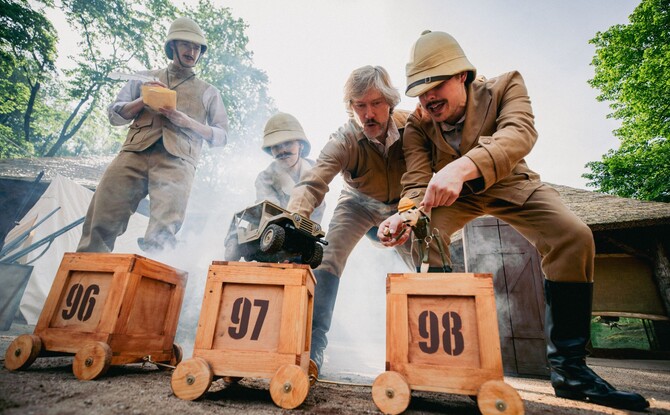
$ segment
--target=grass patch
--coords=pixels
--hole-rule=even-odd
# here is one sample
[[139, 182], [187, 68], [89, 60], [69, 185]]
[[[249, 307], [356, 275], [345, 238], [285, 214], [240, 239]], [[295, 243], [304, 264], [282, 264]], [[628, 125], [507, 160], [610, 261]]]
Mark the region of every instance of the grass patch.
[[592, 318], [591, 327], [591, 339], [593, 347], [607, 349], [622, 349], [629, 348], [645, 350], [650, 350], [650, 346], [645, 331], [642, 320], [634, 318], [618, 318], [618, 321], [612, 321], [613, 319], [596, 316]]

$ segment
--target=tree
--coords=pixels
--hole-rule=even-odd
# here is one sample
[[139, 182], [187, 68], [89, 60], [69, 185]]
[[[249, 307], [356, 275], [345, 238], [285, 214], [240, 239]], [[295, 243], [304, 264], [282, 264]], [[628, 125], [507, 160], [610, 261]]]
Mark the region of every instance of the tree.
[[38, 96], [44, 83], [52, 80], [55, 73], [56, 46], [57, 38], [55, 30], [43, 12], [33, 10], [26, 0], [0, 0], [0, 157], [21, 155], [32, 150], [32, 134], [31, 125], [34, 113], [40, 106]]
[[136, 61], [148, 68], [152, 67], [162, 49], [163, 27], [165, 22], [174, 16], [175, 10], [169, 0], [152, 0], [145, 2], [92, 0], [61, 0], [61, 9], [65, 12], [68, 23], [82, 36], [79, 44], [81, 51], [74, 60], [75, 67], [63, 70], [68, 79], [65, 90], [71, 101], [69, 114], [54, 141], [45, 142], [50, 148], [43, 153], [46, 157], [56, 155], [64, 144], [76, 134], [93, 111], [99, 104], [101, 98], [110, 99], [112, 82], [108, 77], [112, 71], [129, 70], [129, 62]]
[[[79, 51], [66, 68], [52, 68], [56, 55], [54, 48], [50, 57], [51, 66], [32, 65], [32, 76], [41, 79], [39, 93], [35, 94], [33, 108], [28, 110], [31, 83], [19, 71], [6, 69], [5, 51], [12, 52], [25, 36], [9, 36], [4, 26], [0, 27], [2, 59], [0, 64], [0, 84], [0, 157], [13, 157], [28, 154], [41, 156], [92, 154], [117, 148], [123, 133], [105, 134], [109, 126], [88, 125], [95, 114], [96, 124], [104, 121], [103, 111], [120, 88], [119, 82], [108, 78], [111, 71], [128, 72], [165, 66], [167, 62], [163, 49], [167, 26], [178, 14], [170, 0], [151, 0], [146, 2], [89, 0], [45, 0], [44, 7], [56, 8], [63, 12], [72, 31], [80, 36]], [[209, 49], [196, 69], [200, 77], [214, 85], [221, 91], [230, 119], [230, 148], [260, 140], [263, 123], [274, 110], [274, 104], [267, 94], [267, 75], [253, 66], [252, 54], [247, 48], [246, 24], [240, 19], [233, 18], [228, 8], [215, 6], [208, 0], [203, 0], [194, 7], [186, 7], [182, 13], [196, 19], [208, 39]], [[52, 39], [51, 45], [55, 48], [55, 31], [43, 13], [33, 11], [26, 0], [1, 0], [0, 23], [10, 22], [14, 27], [19, 19], [5, 11], [5, 5], [20, 4], [24, 13], [41, 14], [42, 20], [32, 18], [36, 27], [46, 33], [34, 36], [33, 44]], [[28, 134], [23, 134], [24, 119], [28, 120]], [[23, 97], [15, 103], [5, 97]]]
[[262, 136], [263, 124], [275, 110], [273, 100], [267, 96], [267, 75], [262, 71], [253, 67], [253, 54], [248, 49], [248, 38], [245, 33], [247, 26], [242, 19], [234, 19], [229, 8], [214, 6], [210, 0], [200, 0], [196, 8], [187, 8], [187, 14], [198, 23], [206, 35], [209, 46], [197, 68], [199, 77], [221, 90], [223, 100], [230, 118], [231, 139], [233, 147], [252, 143], [259, 144]]
[[590, 180], [587, 185], [604, 192], [638, 199], [670, 202], [670, 87], [670, 0], [643, 0], [631, 15], [629, 24], [613, 26], [605, 32], [598, 32], [590, 42], [596, 46], [596, 53], [591, 64], [595, 67], [595, 77], [588, 83], [602, 92], [597, 99], [611, 102], [610, 107], [613, 111], [608, 117], [622, 120], [622, 125], [614, 133], [620, 140], [620, 148], [608, 151], [601, 161], [588, 162], [591, 172], [582, 176]]

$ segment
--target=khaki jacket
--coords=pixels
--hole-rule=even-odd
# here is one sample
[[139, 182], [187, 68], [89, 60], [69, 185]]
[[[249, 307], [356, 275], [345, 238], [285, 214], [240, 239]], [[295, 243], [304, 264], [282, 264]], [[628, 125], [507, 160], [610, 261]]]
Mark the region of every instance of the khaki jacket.
[[[491, 79], [477, 78], [468, 87], [465, 119], [462, 134], [462, 140], [459, 150], [462, 155], [471, 159], [478, 167], [483, 176], [465, 183], [461, 196], [483, 193], [521, 206], [541, 184], [539, 175], [528, 168], [524, 158], [532, 149], [537, 139], [532, 110], [526, 87], [519, 72], [510, 72]], [[443, 139], [440, 127], [419, 105], [408, 119], [403, 139], [407, 170], [402, 179], [403, 195], [412, 199], [418, 205], [422, 200], [427, 186], [433, 174], [461, 156]]]
[[386, 157], [377, 150], [364, 135], [363, 130], [352, 118], [331, 137], [320, 153], [315, 165], [301, 180], [293, 190], [287, 210], [309, 216], [322, 201], [329, 189], [328, 185], [338, 173], [342, 174], [345, 183], [345, 187], [349, 187], [378, 201], [389, 204], [398, 202], [402, 188], [400, 180], [405, 171], [405, 159], [402, 146], [404, 125], [409, 115], [408, 111], [396, 109], [393, 113], [391, 119], [400, 132], [400, 138], [390, 148]]

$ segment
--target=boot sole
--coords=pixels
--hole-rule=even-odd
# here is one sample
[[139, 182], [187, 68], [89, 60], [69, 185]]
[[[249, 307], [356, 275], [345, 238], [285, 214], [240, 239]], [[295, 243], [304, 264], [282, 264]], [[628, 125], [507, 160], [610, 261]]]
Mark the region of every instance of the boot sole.
[[573, 400], [577, 400], [613, 408], [637, 411], [642, 411], [649, 407], [649, 403], [647, 400], [639, 405], [618, 405], [614, 403], [608, 401], [590, 397], [582, 392], [577, 391], [559, 390], [555, 389], [555, 395], [558, 397]]

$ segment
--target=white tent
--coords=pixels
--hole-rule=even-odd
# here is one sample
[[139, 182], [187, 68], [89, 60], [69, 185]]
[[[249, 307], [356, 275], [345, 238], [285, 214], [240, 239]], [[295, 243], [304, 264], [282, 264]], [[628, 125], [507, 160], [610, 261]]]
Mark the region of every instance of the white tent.
[[[35, 229], [28, 240], [19, 249], [36, 242], [62, 229], [85, 215], [94, 192], [62, 176], [57, 175], [39, 200], [21, 220], [15, 229], [28, 229], [32, 223], [37, 223], [55, 209], [60, 208], [50, 217]], [[64, 253], [75, 251], [81, 235], [83, 225], [79, 225], [57, 237], [50, 246], [45, 245], [28, 254], [18, 262], [33, 265], [33, 271], [20, 304], [20, 311], [28, 324], [36, 324]], [[131, 218], [126, 233], [116, 240], [115, 252], [142, 253], [136, 242], [137, 238], [143, 235], [149, 219], [136, 213]], [[17, 232], [10, 232], [5, 242], [10, 242]]]

